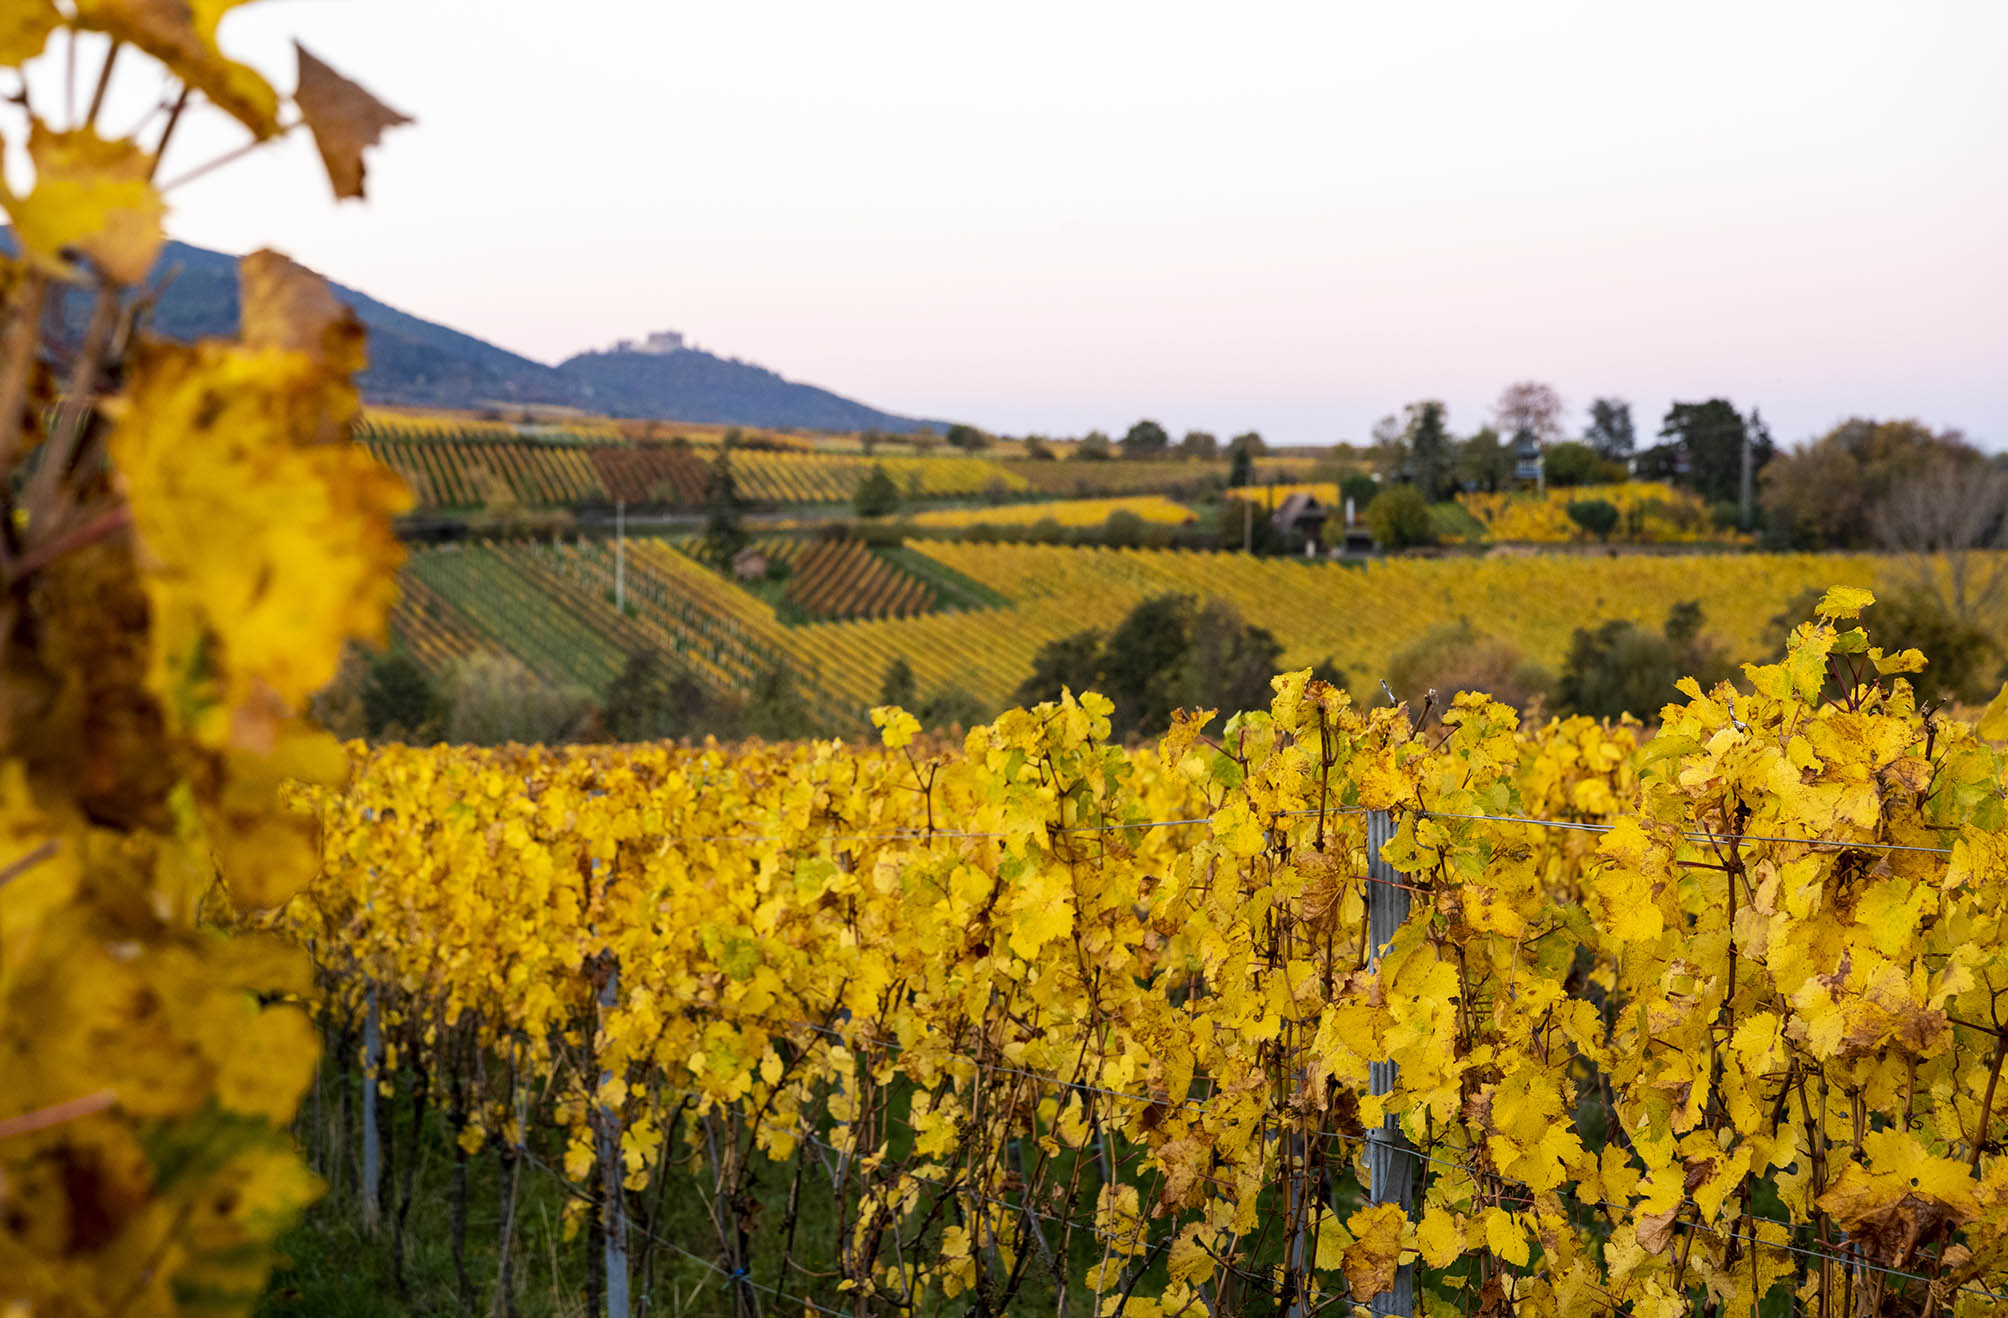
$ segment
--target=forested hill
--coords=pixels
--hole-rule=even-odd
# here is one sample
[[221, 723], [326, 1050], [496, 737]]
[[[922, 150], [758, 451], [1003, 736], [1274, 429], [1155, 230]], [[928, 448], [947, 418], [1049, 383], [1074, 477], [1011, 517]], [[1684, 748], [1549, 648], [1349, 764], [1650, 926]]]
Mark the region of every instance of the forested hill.
[[877, 429], [899, 432], [924, 428], [945, 429], [945, 424], [894, 416], [821, 388], [787, 380], [766, 368], [688, 348], [671, 353], [590, 352], [571, 357], [556, 369], [585, 392], [580, 405], [617, 415], [670, 416], [686, 421], [761, 425], [770, 427], [843, 431]]
[[[403, 312], [357, 289], [335, 283], [335, 292], [356, 311], [370, 333], [369, 366], [361, 381], [367, 400], [377, 403], [469, 408], [529, 403], [571, 405], [611, 414], [782, 428], [907, 430], [944, 427], [941, 423], [896, 416], [813, 386], [792, 382], [765, 368], [688, 349], [672, 354], [586, 353], [554, 367], [503, 349], [467, 333]], [[173, 272], [152, 319], [156, 331], [179, 340], [234, 333], [239, 315], [236, 257], [179, 242], [167, 243], [155, 272], [155, 284]], [[89, 310], [82, 298], [71, 297], [65, 317], [79, 333]], [[12, 232], [0, 227], [0, 249], [13, 251]]]

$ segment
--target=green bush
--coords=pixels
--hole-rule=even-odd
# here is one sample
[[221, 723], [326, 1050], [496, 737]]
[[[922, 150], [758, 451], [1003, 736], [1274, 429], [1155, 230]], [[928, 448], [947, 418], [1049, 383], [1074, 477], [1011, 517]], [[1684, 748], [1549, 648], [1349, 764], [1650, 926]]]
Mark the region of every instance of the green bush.
[[1402, 485], [1381, 491], [1366, 510], [1366, 523], [1376, 541], [1386, 549], [1400, 549], [1433, 543], [1434, 537], [1429, 506], [1420, 493], [1410, 486]]
[[1586, 531], [1594, 535], [1600, 540], [1607, 540], [1621, 518], [1621, 512], [1615, 504], [1603, 499], [1572, 501], [1567, 506], [1566, 511], [1569, 518]]

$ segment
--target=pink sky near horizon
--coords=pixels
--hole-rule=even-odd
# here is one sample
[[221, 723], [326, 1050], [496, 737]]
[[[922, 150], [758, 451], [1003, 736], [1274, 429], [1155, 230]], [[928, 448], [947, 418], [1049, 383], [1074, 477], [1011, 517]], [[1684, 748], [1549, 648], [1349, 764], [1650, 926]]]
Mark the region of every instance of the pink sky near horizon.
[[[1009, 433], [1120, 430], [1139, 417], [1292, 443], [1364, 440], [1375, 419], [1420, 396], [1446, 399], [1457, 430], [1475, 428], [1504, 384], [1529, 377], [1557, 385], [1577, 426], [1592, 396], [1629, 397], [1644, 438], [1671, 400], [1722, 396], [1761, 409], [1781, 442], [1801, 441], [1848, 415], [1909, 416], [2008, 446], [2008, 101], [1997, 66], [2008, 45], [2008, 6], [1988, 0], [1927, 4], [1214, 5], [1028, 4], [1001, 11], [923, 4], [545, 4], [357, 0], [248, 6], [225, 21], [224, 45], [291, 86], [290, 36], [418, 120], [371, 155], [369, 204], [332, 205], [309, 144], [293, 140], [172, 193], [174, 237], [235, 252], [270, 244], [391, 304], [546, 361], [659, 327], [895, 412], [970, 420]], [[161, 173], [169, 179], [237, 140], [212, 121], [178, 138]], [[155, 86], [130, 72], [106, 119], [135, 118]], [[61, 74], [44, 66], [35, 85], [43, 104]]]

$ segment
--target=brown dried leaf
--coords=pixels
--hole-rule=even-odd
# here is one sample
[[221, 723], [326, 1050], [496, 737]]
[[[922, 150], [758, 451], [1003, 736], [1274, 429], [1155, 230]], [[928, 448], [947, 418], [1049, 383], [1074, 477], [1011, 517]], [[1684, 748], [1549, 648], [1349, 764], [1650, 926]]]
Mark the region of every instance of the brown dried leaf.
[[363, 198], [364, 150], [377, 144], [383, 130], [412, 122], [409, 117], [388, 107], [362, 87], [342, 76], [295, 42], [299, 65], [299, 80], [295, 100], [315, 139], [337, 199]]
[[247, 127], [260, 140], [278, 132], [278, 97], [258, 71], [225, 57], [216, 43], [216, 30], [224, 14], [245, 0], [75, 0], [77, 26], [102, 32], [143, 49]]

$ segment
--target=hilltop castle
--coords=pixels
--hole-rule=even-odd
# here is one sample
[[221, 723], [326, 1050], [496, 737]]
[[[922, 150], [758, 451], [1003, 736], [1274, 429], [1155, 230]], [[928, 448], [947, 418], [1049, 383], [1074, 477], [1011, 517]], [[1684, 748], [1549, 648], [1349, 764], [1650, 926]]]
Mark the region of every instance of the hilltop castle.
[[681, 332], [665, 330], [651, 333], [644, 340], [626, 339], [617, 340], [613, 351], [661, 355], [666, 355], [686, 348], [685, 337]]

